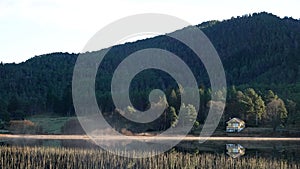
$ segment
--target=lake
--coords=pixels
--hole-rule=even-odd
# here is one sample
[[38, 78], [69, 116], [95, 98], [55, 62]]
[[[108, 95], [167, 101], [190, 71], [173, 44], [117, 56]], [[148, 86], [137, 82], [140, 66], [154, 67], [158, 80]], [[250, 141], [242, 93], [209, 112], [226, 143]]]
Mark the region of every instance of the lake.
[[[239, 158], [258, 156], [263, 157], [276, 157], [286, 159], [292, 159], [300, 161], [300, 154], [298, 153], [300, 150], [300, 141], [265, 141], [233, 140], [227, 141], [221, 140], [217, 141], [213, 141], [207, 141], [203, 143], [199, 143], [198, 141], [182, 141], [172, 149], [180, 152], [193, 153], [201, 153], [224, 154], [230, 156], [229, 151], [237, 152], [236, 151], [235, 147], [241, 147], [243, 154]], [[100, 148], [89, 139], [36, 139], [12, 138], [0, 138], [0, 144], [3, 146], [39, 146], [54, 147], [77, 148], [93, 149]], [[125, 145], [129, 147], [131, 143], [138, 142], [135, 140], [106, 140], [105, 145], [109, 147], [124, 147]], [[149, 141], [149, 148], [153, 144], [158, 144]], [[161, 143], [163, 144], [167, 144], [167, 141]]]

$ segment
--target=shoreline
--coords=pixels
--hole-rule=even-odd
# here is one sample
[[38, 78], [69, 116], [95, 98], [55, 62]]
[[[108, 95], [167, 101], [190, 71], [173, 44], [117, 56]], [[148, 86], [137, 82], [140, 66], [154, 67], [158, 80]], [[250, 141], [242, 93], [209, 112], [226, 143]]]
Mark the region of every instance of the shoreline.
[[[300, 141], [300, 137], [210, 137], [188, 136], [179, 136], [181, 135], [175, 136], [124, 136], [108, 135], [104, 135], [100, 137], [94, 137], [94, 139], [101, 140], [133, 140], [143, 140], [147, 141], [156, 140], [163, 140], [161, 141], [168, 140], [173, 140], [192, 141], [206, 141], [204, 140], [211, 141]], [[24, 139], [45, 140], [92, 140], [89, 136], [85, 135], [24, 135], [4, 134], [0, 134], [0, 139]]]

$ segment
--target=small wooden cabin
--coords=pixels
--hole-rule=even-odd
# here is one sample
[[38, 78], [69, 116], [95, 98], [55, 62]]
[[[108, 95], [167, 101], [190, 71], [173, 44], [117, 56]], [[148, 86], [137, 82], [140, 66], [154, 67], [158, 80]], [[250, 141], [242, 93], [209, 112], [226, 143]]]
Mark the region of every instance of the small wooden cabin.
[[226, 132], [238, 132], [242, 131], [245, 127], [245, 122], [242, 120], [238, 118], [234, 118], [230, 119], [227, 123], [226, 130]]

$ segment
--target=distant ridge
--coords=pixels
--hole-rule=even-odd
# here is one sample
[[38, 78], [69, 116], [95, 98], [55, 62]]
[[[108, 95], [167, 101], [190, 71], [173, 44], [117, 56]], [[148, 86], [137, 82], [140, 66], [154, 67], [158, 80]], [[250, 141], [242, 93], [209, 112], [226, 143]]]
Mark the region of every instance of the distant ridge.
[[[270, 13], [262, 12], [221, 21], [212, 21], [204, 22], [198, 25], [212, 42], [218, 52], [224, 66], [228, 85], [235, 85], [241, 88], [250, 86], [262, 90], [271, 89], [275, 91], [285, 99], [291, 99], [296, 100], [299, 105], [300, 103], [300, 21], [296, 19], [286, 17], [280, 18]], [[34, 57], [20, 64], [0, 64], [0, 97], [3, 103], [7, 104], [12, 97], [18, 97], [22, 102], [28, 112], [41, 112], [46, 111], [47, 103], [47, 99], [60, 100], [64, 100], [70, 103], [72, 72], [78, 54], [60, 53], [53, 53]], [[118, 45], [112, 48], [100, 67], [101, 72], [98, 76], [96, 87], [98, 96], [105, 100], [111, 100], [109, 95], [110, 87], [110, 82], [113, 71], [123, 59], [131, 53], [144, 48], [155, 47], [168, 50], [180, 56], [191, 68], [197, 78], [199, 85], [203, 85], [209, 87], [209, 82], [204, 67], [197, 59], [192, 52], [181, 44], [166, 36], [160, 36], [122, 45]], [[141, 89], [148, 89], [154, 86], [163, 86], [164, 89], [174, 85], [174, 81], [164, 74], [160, 72], [147, 72], [138, 79], [144, 83], [133, 82], [132, 89], [136, 95], [144, 95]], [[157, 79], [154, 81], [150, 79]]]

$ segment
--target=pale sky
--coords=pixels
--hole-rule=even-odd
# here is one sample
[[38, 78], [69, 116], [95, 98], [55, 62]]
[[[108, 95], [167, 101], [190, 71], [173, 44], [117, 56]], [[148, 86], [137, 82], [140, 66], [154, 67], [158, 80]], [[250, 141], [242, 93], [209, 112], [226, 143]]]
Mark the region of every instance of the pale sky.
[[213, 20], [222, 20], [251, 13], [264, 11], [272, 13], [281, 17], [290, 16], [296, 19], [300, 19], [300, 0], [218, 0], [146, 0], [109, 0], [105, 1], [99, 0], [0, 0], [0, 62], [9, 63], [14, 62], [19, 63], [37, 55], [55, 52], [64, 52], [77, 53], [81, 51], [86, 43], [95, 33], [108, 24], [124, 17], [136, 14], [149, 13], [159, 13], [172, 15], [187, 21], [192, 24], [198, 24], [204, 21]]

